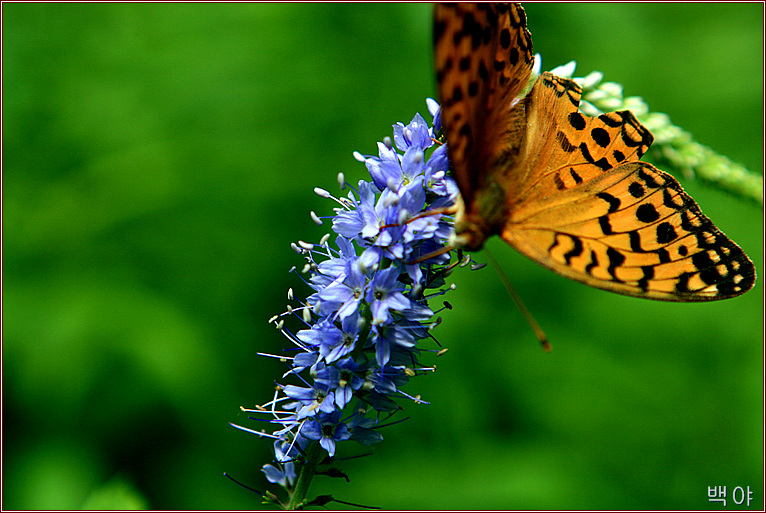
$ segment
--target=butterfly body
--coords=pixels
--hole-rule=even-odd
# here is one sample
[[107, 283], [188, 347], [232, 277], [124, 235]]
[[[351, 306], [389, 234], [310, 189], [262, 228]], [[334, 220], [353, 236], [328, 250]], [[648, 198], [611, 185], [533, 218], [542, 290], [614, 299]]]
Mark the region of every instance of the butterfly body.
[[437, 79], [442, 102], [442, 118], [452, 170], [461, 193], [453, 244], [471, 251], [479, 250], [489, 236], [498, 235], [522, 254], [561, 275], [595, 287], [632, 296], [673, 301], [704, 301], [736, 296], [752, 288], [755, 280], [754, 266], [741, 249], [715, 226], [672, 176], [641, 160], [654, 138], [629, 111], [609, 112], [593, 118], [578, 111], [582, 90], [574, 81], [542, 72], [526, 96], [518, 98], [530, 80], [533, 58], [531, 37], [526, 28], [526, 15], [519, 4], [457, 4], [436, 7], [434, 32]]

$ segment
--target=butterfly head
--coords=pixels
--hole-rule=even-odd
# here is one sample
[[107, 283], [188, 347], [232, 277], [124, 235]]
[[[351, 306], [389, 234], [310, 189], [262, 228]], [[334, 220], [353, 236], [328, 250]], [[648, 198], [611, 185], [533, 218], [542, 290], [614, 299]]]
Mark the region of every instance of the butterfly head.
[[484, 227], [480, 224], [472, 222], [467, 219], [464, 219], [455, 223], [455, 231], [450, 238], [449, 244], [455, 247], [469, 251], [477, 251], [482, 248], [487, 237]]

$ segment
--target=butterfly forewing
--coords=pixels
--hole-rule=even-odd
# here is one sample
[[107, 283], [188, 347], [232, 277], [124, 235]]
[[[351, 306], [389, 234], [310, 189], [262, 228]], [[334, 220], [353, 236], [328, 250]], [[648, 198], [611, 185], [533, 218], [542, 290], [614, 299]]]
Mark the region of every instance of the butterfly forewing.
[[527, 128], [526, 146], [522, 156], [523, 163], [510, 179], [516, 183], [511, 192], [515, 203], [525, 202], [531, 205], [550, 195], [550, 190], [563, 190], [578, 186], [622, 163], [639, 159], [651, 145], [653, 138], [650, 132], [637, 121], [631, 112], [625, 111], [606, 113], [597, 117], [586, 116], [578, 111], [582, 88], [573, 81], [542, 72], [524, 103], [526, 108]]
[[[674, 301], [705, 301], [737, 296], [754, 287], [755, 267], [742, 250], [703, 215], [699, 207], [672, 176], [640, 160], [653, 141], [652, 134], [628, 111], [617, 111], [590, 118], [578, 110], [582, 90], [574, 81], [543, 72], [525, 98], [513, 100], [522, 91], [531, 71], [531, 46], [522, 8], [514, 3], [507, 8], [463, 4], [437, 8], [435, 30], [437, 74], [450, 161], [467, 210], [456, 221], [456, 234], [462, 231], [470, 249], [477, 249], [489, 235], [496, 233], [526, 256], [564, 276], [601, 289], [644, 298]], [[515, 54], [529, 57], [516, 60]], [[492, 64], [504, 59], [505, 64]]]
[[517, 4], [462, 4], [440, 4], [435, 7], [434, 38], [438, 88], [442, 104], [442, 122], [449, 145], [448, 149], [453, 172], [464, 200], [469, 203], [475, 190], [483, 186], [485, 176], [478, 170], [490, 168], [497, 153], [510, 145], [500, 142], [505, 138], [512, 142], [517, 140], [518, 134], [509, 133], [509, 112], [512, 100], [528, 85], [533, 63], [531, 36], [526, 28], [526, 18], [523, 8]]

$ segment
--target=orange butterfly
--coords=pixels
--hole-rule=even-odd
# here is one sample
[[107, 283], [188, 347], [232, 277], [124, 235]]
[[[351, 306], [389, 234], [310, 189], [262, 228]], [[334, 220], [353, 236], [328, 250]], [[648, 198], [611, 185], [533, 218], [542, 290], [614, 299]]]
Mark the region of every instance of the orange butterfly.
[[488, 237], [497, 234], [524, 255], [559, 274], [597, 288], [628, 295], [659, 300], [691, 302], [731, 298], [752, 289], [756, 278], [754, 266], [742, 249], [719, 230], [672, 176], [639, 160], [653, 142], [653, 135], [627, 110], [590, 117], [577, 111], [582, 90], [574, 81], [543, 72], [525, 97], [517, 98], [530, 80], [533, 62], [532, 43], [523, 8], [517, 4], [457, 4], [436, 6], [434, 28], [435, 58], [443, 124], [451, 166], [462, 197], [455, 226], [454, 245], [473, 251], [480, 249]]

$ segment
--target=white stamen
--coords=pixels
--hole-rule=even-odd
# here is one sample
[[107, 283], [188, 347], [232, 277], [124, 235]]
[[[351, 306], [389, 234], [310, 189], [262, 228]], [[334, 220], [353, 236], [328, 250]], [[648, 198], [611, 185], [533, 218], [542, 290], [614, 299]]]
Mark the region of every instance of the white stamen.
[[393, 148], [393, 145], [390, 137], [389, 136], [385, 136], [387, 137], [384, 137], [383, 142], [384, 144], [389, 150]]
[[321, 188], [315, 186], [314, 191], [314, 192], [321, 197], [326, 198], [331, 198], [331, 194], [327, 191]]
[[268, 323], [271, 323], [277, 320], [279, 316], [280, 315], [275, 315], [269, 319]]
[[320, 240], [319, 244], [321, 245], [325, 245], [329, 239], [330, 235], [329, 233], [326, 233]]
[[310, 215], [313, 221], [318, 225], [322, 225], [323, 223], [323, 221], [318, 217], [314, 211], [310, 211]]
[[303, 320], [307, 323], [309, 323], [311, 320], [311, 312], [309, 308], [304, 308], [303, 311]]
[[306, 263], [303, 268], [301, 272], [304, 274], [308, 273], [311, 269], [311, 265], [308, 263]]
[[[338, 172], [337, 180], [341, 190], [345, 189], [345, 184], [346, 184], [345, 180], [345, 176], [342, 172]], [[364, 157], [357, 153], [362, 159], [361, 162], [364, 162]]]
[[314, 245], [300, 240], [298, 241], [298, 245], [304, 249], [308, 250], [310, 251], [314, 249]]
[[303, 249], [302, 251], [294, 242], [291, 242], [291, 247], [296, 253], [301, 254], [303, 253]]
[[354, 151], [352, 155], [353, 155], [354, 159], [360, 162], [365, 162], [366, 158], [360, 153], [358, 151]]
[[287, 296], [288, 300], [294, 300], [294, 292], [292, 288], [290, 288], [289, 287]]

